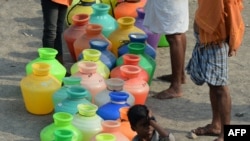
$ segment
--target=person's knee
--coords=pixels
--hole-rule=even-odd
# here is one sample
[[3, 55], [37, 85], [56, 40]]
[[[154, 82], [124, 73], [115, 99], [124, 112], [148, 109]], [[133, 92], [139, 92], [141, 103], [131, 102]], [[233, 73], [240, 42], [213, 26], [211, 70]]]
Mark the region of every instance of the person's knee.
[[182, 38], [183, 34], [181, 33], [175, 33], [177, 34], [167, 35], [166, 36], [166, 37], [168, 41], [170, 44], [173, 43], [182, 42]]
[[221, 97], [225, 96], [225, 95], [229, 94], [228, 89], [228, 87], [226, 86], [215, 86], [209, 85], [212, 90], [213, 88], [213, 92], [215, 92], [215, 95]]

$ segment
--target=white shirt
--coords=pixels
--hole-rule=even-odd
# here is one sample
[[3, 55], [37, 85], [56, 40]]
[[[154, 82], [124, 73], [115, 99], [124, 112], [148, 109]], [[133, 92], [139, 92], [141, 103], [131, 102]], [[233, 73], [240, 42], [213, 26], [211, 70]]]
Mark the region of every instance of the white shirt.
[[167, 35], [175, 33], [183, 33], [187, 31], [188, 30], [189, 22], [189, 17], [188, 0], [147, 0], [147, 2], [144, 8], [145, 14], [144, 21], [143, 25], [153, 32], [156, 33], [163, 34], [167, 34]]

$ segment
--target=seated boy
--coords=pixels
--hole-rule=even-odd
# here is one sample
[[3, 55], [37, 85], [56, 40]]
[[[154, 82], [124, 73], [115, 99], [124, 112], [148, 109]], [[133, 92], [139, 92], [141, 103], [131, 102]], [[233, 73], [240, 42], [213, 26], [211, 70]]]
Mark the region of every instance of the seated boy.
[[172, 133], [167, 132], [167, 131], [158, 125], [150, 110], [144, 105], [137, 104], [130, 107], [128, 113], [128, 117], [131, 127], [131, 129], [137, 133], [137, 134], [133, 139], [133, 141], [175, 141], [175, 138]]

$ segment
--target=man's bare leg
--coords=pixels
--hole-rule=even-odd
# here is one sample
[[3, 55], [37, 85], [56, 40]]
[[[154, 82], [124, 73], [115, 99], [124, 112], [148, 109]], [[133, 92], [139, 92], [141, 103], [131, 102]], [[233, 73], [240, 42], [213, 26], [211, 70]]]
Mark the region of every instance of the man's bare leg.
[[[186, 34], [181, 34], [181, 40], [183, 41], [181, 41], [183, 45], [182, 46], [183, 52], [184, 54], [183, 59], [183, 63], [184, 61], [182, 68], [182, 79], [181, 77], [182, 84], [185, 84], [186, 82], [185, 67], [185, 59], [186, 45]], [[164, 75], [157, 77], [157, 78], [163, 81], [170, 82], [172, 81], [172, 74], [166, 74], [168, 75]]]
[[181, 87], [182, 81], [182, 77], [184, 73], [184, 62], [185, 52], [183, 40], [185, 38], [182, 36], [185, 36], [184, 33], [179, 33], [181, 34], [166, 35], [166, 37], [169, 43], [170, 47], [170, 55], [171, 63], [172, 75], [171, 84], [169, 88], [165, 90], [162, 91], [154, 96], [155, 98], [162, 99], [167, 99], [180, 97], [183, 95]]

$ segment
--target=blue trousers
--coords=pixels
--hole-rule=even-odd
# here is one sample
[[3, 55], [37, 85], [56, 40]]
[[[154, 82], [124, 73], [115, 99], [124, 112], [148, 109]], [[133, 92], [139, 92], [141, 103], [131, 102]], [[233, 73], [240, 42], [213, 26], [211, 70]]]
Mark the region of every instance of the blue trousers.
[[50, 0], [41, 0], [42, 11], [43, 15], [44, 26], [43, 29], [43, 35], [42, 39], [43, 47], [48, 47], [56, 49], [58, 52], [57, 57], [63, 55], [62, 38], [62, 34], [64, 30], [64, 23], [67, 11], [67, 6], [55, 3]]

